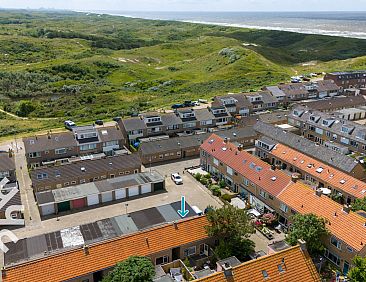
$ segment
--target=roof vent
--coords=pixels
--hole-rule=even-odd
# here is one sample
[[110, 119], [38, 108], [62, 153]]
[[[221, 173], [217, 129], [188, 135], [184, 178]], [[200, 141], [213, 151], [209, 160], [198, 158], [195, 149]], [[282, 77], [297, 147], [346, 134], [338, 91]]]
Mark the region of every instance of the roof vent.
[[225, 147], [223, 147], [222, 150], [225, 151], [228, 149]]
[[86, 171], [86, 168], [85, 167], [81, 167], [81, 171], [84, 172]]
[[345, 184], [346, 181], [343, 179], [339, 181], [341, 185], [342, 184]]
[[274, 181], [278, 178], [275, 176], [270, 179], [273, 181]]
[[88, 245], [84, 245], [83, 247], [83, 251], [85, 255], [88, 255], [89, 253], [89, 246]]
[[114, 164], [111, 162], [109, 162], [109, 165], [112, 166]]

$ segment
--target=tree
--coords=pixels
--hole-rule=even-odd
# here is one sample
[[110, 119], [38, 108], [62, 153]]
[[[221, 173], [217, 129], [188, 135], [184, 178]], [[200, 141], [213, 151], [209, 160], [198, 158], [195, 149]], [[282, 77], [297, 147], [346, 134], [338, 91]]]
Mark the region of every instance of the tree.
[[366, 211], [366, 197], [362, 198], [364, 199], [356, 199], [352, 206], [352, 210], [355, 211], [359, 211], [361, 210]]
[[136, 256], [132, 256], [127, 259], [121, 262], [119, 262], [109, 274], [103, 278], [102, 282], [143, 282], [152, 281], [155, 274], [155, 270], [154, 266], [149, 258]]
[[297, 214], [292, 217], [292, 224], [286, 240], [289, 244], [294, 245], [298, 244], [298, 239], [306, 240], [308, 250], [311, 255], [319, 254], [323, 252], [324, 248], [321, 238], [329, 234], [329, 233], [326, 227], [326, 223], [325, 219], [321, 218], [314, 214], [307, 214], [303, 215], [301, 214]]
[[359, 256], [355, 256], [353, 260], [353, 266], [348, 273], [348, 278], [350, 278], [350, 281], [355, 282], [361, 282], [366, 281], [366, 258], [363, 258]]
[[21, 101], [19, 104], [17, 114], [22, 117], [26, 117], [36, 109], [36, 106], [30, 101]]
[[248, 239], [251, 234], [255, 232], [254, 228], [246, 211], [235, 207], [229, 204], [225, 204], [222, 208], [216, 209], [211, 209], [207, 214], [207, 218], [210, 224], [205, 228], [208, 235], [219, 239], [219, 244], [215, 250], [216, 256], [221, 259], [232, 256], [236, 256], [240, 259], [243, 259], [254, 251], [255, 244]]

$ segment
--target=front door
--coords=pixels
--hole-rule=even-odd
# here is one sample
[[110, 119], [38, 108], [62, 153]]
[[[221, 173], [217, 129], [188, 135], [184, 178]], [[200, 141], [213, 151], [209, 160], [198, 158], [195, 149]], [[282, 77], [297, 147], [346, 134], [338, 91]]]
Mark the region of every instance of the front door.
[[176, 247], [178, 248], [173, 248], [172, 253], [172, 261], [179, 259], [180, 259], [180, 247]]

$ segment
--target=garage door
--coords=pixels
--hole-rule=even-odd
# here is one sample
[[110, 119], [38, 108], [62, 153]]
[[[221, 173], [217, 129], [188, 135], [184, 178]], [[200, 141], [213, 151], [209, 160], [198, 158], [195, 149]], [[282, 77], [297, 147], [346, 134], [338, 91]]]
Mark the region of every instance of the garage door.
[[69, 211], [70, 209], [70, 202], [68, 201], [64, 202], [62, 202], [57, 204], [58, 209], [58, 213], [59, 212]]
[[129, 197], [135, 196], [139, 195], [139, 187], [131, 187], [129, 188], [128, 189], [128, 193]]
[[151, 193], [152, 191], [152, 189], [151, 184], [145, 184], [141, 186], [141, 194]]
[[87, 198], [87, 205], [90, 206], [99, 204], [99, 195], [97, 194], [93, 195], [88, 195]]
[[119, 189], [115, 190], [115, 196], [116, 200], [126, 198], [126, 189]]
[[109, 202], [113, 200], [112, 193], [112, 191], [108, 192], [106, 192], [101, 194], [102, 196], [102, 203]]
[[79, 209], [85, 207], [85, 198], [81, 198], [83, 199], [77, 199], [72, 201], [72, 208], [75, 209]]
[[52, 202], [52, 204], [48, 204], [48, 205], [41, 206], [42, 215], [44, 216], [48, 215], [55, 214], [55, 206]]

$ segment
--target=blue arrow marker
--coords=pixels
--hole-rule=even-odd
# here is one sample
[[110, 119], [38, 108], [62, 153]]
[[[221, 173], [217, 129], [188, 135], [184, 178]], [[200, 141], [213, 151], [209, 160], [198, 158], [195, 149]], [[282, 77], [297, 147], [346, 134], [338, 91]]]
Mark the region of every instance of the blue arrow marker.
[[185, 198], [183, 195], [181, 198], [181, 210], [179, 210], [177, 211], [179, 215], [183, 218], [189, 213], [189, 210], [186, 210], [185, 207]]

